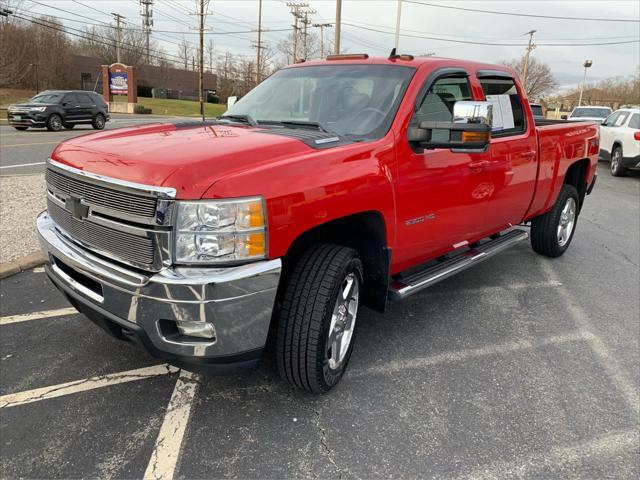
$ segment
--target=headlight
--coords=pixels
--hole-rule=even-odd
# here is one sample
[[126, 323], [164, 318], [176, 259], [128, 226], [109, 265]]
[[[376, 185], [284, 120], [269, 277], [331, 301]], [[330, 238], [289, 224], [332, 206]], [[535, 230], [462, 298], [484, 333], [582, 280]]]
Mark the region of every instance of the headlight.
[[175, 240], [175, 263], [216, 263], [265, 258], [267, 245], [265, 215], [262, 198], [252, 197], [238, 200], [194, 201], [178, 201]]
[[47, 107], [43, 106], [44, 107], [30, 107], [30, 111], [37, 112], [41, 112], [45, 111]]

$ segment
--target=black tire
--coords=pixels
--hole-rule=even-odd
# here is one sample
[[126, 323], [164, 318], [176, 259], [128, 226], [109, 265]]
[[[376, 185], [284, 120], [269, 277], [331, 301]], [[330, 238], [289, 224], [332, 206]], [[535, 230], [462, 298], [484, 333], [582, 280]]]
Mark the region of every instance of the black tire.
[[[579, 210], [579, 198], [575, 186], [564, 184], [552, 209], [548, 212], [532, 219], [531, 226], [531, 244], [534, 251], [542, 255], [550, 257], [559, 257], [566, 251], [569, 246], [574, 235], [577, 223]], [[573, 201], [573, 222], [571, 226], [567, 225], [563, 232], [562, 236], [559, 229], [561, 220], [564, 222], [567, 217], [563, 218], [563, 210]]]
[[47, 120], [46, 125], [47, 130], [52, 131], [57, 131], [55, 132], [62, 130], [63, 126], [63, 122], [61, 116], [58, 114], [54, 113], [52, 114], [51, 114]]
[[75, 126], [75, 124], [64, 124], [64, 128], [68, 130], [70, 130], [74, 128]]
[[25, 131], [29, 128], [26, 126], [14, 126], [15, 129], [19, 131]]
[[[311, 248], [303, 254], [297, 263], [285, 288], [284, 296], [279, 310], [276, 345], [276, 359], [280, 376], [294, 386], [313, 393], [326, 392], [336, 385], [344, 374], [352, 352], [355, 338], [357, 312], [363, 281], [363, 267], [356, 251], [349, 248], [328, 244], [322, 244]], [[338, 294], [349, 289], [347, 285], [349, 280], [356, 282], [355, 292], [349, 301], [355, 303], [355, 311], [351, 321], [344, 317], [344, 323], [338, 322], [342, 327], [342, 335], [348, 335], [348, 344], [343, 348], [340, 363], [335, 363], [341, 356], [330, 353], [329, 336], [334, 312], [338, 311]]]
[[611, 155], [611, 159], [610, 170], [611, 174], [616, 177], [621, 177], [626, 175], [626, 170], [623, 166], [622, 159], [623, 161], [623, 154], [621, 146], [615, 146], [612, 151]]
[[99, 113], [93, 118], [92, 124], [93, 128], [97, 130], [101, 130], [105, 128], [106, 120], [105, 116], [103, 114]]

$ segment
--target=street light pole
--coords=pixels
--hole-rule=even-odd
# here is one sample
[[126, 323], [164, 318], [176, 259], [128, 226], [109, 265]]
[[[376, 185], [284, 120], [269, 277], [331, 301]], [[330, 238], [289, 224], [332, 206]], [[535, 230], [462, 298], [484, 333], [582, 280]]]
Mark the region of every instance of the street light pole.
[[340, 54], [340, 48], [341, 26], [341, 18], [342, 4], [342, 0], [336, 0], [335, 28], [334, 45], [334, 52], [336, 55]]
[[584, 88], [586, 80], [587, 69], [592, 66], [592, 60], [586, 60], [583, 64], [584, 69], [583, 80], [581, 84], [580, 91], [578, 106], [581, 106], [583, 95]]
[[396, 51], [399, 51], [399, 44], [400, 32], [401, 18], [402, 0], [397, 0], [397, 16], [396, 20], [395, 41], [395, 45]]

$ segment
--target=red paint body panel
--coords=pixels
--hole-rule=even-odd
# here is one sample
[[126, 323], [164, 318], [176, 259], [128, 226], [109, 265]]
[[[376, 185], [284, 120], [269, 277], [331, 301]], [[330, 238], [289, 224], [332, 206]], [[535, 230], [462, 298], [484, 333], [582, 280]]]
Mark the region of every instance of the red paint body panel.
[[[78, 137], [61, 143], [52, 154], [53, 159], [87, 171], [138, 183], [177, 188], [177, 199], [226, 198], [260, 195], [265, 198], [268, 212], [269, 258], [282, 257], [301, 234], [328, 221], [362, 212], [377, 212], [385, 222], [387, 244], [392, 250], [392, 274], [450, 251], [461, 242], [472, 242], [549, 210], [557, 196], [567, 169], [577, 160], [588, 159], [590, 166], [586, 181], [591, 182], [596, 168], [598, 129], [593, 123], [572, 123], [535, 127], [528, 102], [524, 102], [528, 130], [517, 136], [492, 139], [490, 147], [485, 153], [461, 153], [442, 148], [415, 154], [406, 140], [407, 129], [419, 91], [430, 74], [443, 67], [462, 67], [468, 72], [473, 98], [482, 101], [483, 93], [475, 72], [488, 69], [514, 73], [507, 67], [456, 60], [427, 57], [410, 61], [378, 59], [340, 61], [353, 64], [395, 64], [415, 67], [416, 71], [389, 131], [379, 140], [316, 150], [293, 138], [261, 133], [247, 126], [199, 126], [179, 128], [171, 124], [159, 124], [114, 130]], [[470, 168], [477, 161], [485, 162], [485, 168]], [[329, 62], [305, 62], [306, 66], [337, 63]], [[517, 83], [521, 99], [526, 97]]]

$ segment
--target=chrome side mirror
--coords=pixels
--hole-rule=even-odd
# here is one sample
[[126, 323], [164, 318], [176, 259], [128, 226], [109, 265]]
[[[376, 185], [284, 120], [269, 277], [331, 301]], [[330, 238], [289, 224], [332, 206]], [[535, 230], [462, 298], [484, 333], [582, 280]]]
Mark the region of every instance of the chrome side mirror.
[[478, 124], [492, 126], [493, 120], [493, 107], [492, 103], [483, 101], [458, 101], [454, 103], [453, 114], [453, 123], [457, 123]]
[[453, 122], [423, 121], [418, 126], [410, 127], [407, 132], [408, 140], [415, 145], [425, 149], [446, 148], [474, 151], [485, 151], [489, 145], [491, 133], [493, 114], [493, 106], [490, 102], [478, 101], [457, 101], [453, 107]]

